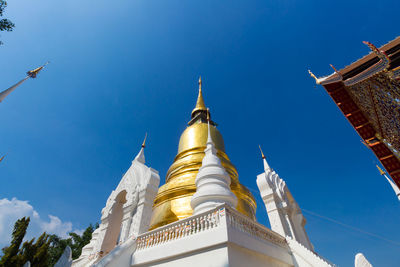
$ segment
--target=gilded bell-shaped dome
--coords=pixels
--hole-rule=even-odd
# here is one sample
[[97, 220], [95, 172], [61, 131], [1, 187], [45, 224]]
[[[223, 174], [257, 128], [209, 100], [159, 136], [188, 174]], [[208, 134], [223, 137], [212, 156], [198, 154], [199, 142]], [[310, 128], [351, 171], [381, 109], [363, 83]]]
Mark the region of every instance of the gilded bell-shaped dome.
[[[153, 211], [149, 229], [152, 229], [183, 219], [192, 215], [193, 211], [190, 204], [191, 198], [196, 191], [195, 180], [205, 154], [204, 150], [206, 147], [208, 133], [207, 120], [207, 109], [204, 103], [200, 78], [199, 83], [199, 93], [195, 109], [192, 112], [192, 117], [187, 127], [180, 137], [178, 153], [168, 171], [166, 177], [166, 183], [160, 187], [157, 195], [154, 201]], [[254, 198], [248, 189], [239, 183], [237, 170], [231, 162], [225, 152], [224, 142], [222, 136], [216, 127], [210, 127], [210, 132], [217, 151], [217, 156], [221, 159], [221, 163], [228, 173], [231, 179], [231, 189], [238, 199], [238, 203], [236, 209], [250, 218], [255, 219], [256, 204]], [[217, 126], [214, 122], [210, 121], [210, 125]]]

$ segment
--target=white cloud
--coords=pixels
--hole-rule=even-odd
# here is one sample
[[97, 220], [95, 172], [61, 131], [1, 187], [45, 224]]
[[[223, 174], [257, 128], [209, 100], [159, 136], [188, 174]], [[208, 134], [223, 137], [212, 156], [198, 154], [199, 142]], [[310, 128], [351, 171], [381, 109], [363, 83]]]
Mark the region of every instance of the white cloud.
[[[0, 248], [8, 245], [11, 239], [11, 235], [15, 221], [23, 217], [30, 217], [30, 222], [25, 240], [37, 237], [44, 232], [51, 234], [56, 234], [62, 238], [66, 238], [69, 232], [72, 232], [73, 227], [71, 222], [63, 222], [56, 216], [52, 215], [48, 215], [48, 220], [42, 219], [37, 211], [27, 201], [19, 200], [15, 198], [10, 199], [5, 198], [0, 200]], [[83, 230], [74, 230], [74, 232], [79, 232]]]

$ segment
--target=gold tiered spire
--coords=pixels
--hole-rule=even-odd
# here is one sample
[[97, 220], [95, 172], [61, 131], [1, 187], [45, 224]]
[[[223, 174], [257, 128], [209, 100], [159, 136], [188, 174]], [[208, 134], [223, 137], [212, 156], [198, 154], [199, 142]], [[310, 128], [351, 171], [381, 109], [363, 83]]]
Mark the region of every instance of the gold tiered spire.
[[194, 116], [195, 112], [200, 110], [205, 111], [207, 111], [207, 109], [205, 105], [202, 93], [202, 82], [201, 77], [200, 75], [198, 83], [199, 85], [199, 91], [197, 100], [196, 105], [191, 114], [192, 114], [192, 118]]
[[195, 109], [192, 111], [191, 120], [180, 138], [177, 154], [166, 175], [166, 183], [160, 187], [157, 195], [154, 201], [152, 216], [150, 224], [150, 230], [172, 222], [183, 219], [192, 215], [193, 211], [190, 204], [192, 196], [196, 191], [195, 179], [201, 166], [208, 137], [211, 136], [214, 145], [222, 165], [228, 173], [231, 179], [230, 189], [236, 196], [238, 200], [237, 210], [250, 218], [255, 219], [256, 204], [254, 198], [248, 189], [240, 184], [237, 171], [225, 152], [224, 142], [221, 134], [211, 119], [211, 115], [205, 106], [202, 94], [202, 83], [200, 77], [199, 82], [199, 93]]

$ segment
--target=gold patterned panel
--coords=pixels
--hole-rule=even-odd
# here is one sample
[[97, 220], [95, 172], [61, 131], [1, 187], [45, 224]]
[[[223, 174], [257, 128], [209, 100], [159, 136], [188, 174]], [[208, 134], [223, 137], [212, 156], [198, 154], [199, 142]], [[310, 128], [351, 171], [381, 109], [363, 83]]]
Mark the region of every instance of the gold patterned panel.
[[397, 80], [390, 77], [390, 73], [386, 71], [374, 75], [368, 79], [351, 86], [346, 87], [353, 99], [371, 123], [378, 134], [379, 139], [389, 144], [389, 147], [398, 157], [400, 149], [400, 82]]

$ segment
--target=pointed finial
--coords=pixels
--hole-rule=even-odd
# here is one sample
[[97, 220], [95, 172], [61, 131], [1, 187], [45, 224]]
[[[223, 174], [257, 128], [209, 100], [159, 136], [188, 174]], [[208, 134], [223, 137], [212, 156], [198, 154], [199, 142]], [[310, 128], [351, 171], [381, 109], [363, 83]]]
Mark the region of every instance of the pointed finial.
[[27, 74], [30, 78], [36, 78], [37, 74], [50, 62], [48, 60], [45, 64], [33, 70], [28, 71]]
[[201, 76], [199, 76], [199, 82], [198, 80], [199, 86], [199, 91], [203, 90], [202, 89], [202, 83]]
[[265, 155], [264, 155], [260, 145], [259, 144], [259, 148], [262, 156], [262, 159], [265, 159]]
[[336, 68], [331, 64], [329, 64], [334, 71], [335, 72], [337, 73], [338, 72]]
[[314, 78], [317, 84], [320, 84], [320, 82], [318, 78], [309, 70], [308, 71], [309, 73], [312, 78]]
[[146, 147], [147, 131], [145, 134], [145, 137], [141, 147], [144, 148]]
[[136, 156], [134, 160], [135, 162], [135, 160], [144, 164], [145, 164], [145, 160], [144, 149], [146, 146], [147, 132], [146, 132], [144, 140], [141, 146], [141, 148], [139, 152]]
[[200, 76], [199, 81], [199, 91], [197, 100], [196, 105], [192, 112], [192, 118], [196, 111], [201, 110], [206, 111], [206, 106], [205, 106], [203, 97], [202, 92], [202, 81]]
[[398, 186], [394, 183], [392, 179], [387, 176], [385, 171], [381, 169], [377, 164], [376, 166], [382, 176], [384, 176], [391, 186], [399, 200], [400, 200], [400, 190]]
[[377, 164], [376, 166], [381, 175], [385, 175], [386, 172], [381, 169]]
[[262, 150], [260, 144], [259, 146], [263, 161], [264, 169], [266, 172], [269, 171], [271, 171], [271, 169], [267, 161], [266, 162], [266, 158]]

